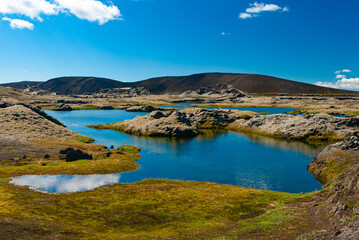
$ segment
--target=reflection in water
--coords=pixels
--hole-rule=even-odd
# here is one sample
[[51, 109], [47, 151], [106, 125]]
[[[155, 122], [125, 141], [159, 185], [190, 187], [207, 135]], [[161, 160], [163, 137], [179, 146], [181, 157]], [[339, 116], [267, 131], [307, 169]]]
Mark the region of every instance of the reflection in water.
[[260, 135], [244, 134], [251, 142], [273, 147], [275, 148], [279, 148], [285, 150], [292, 151], [301, 152], [305, 154], [310, 157], [317, 155], [320, 152], [328, 145], [322, 144], [318, 145], [314, 144], [310, 144], [298, 141], [292, 141], [262, 136]]
[[42, 190], [51, 193], [66, 193], [83, 191], [92, 190], [98, 187], [105, 185], [111, 184], [118, 183], [120, 179], [120, 174], [110, 174], [106, 175], [54, 175], [56, 176], [48, 175], [31, 175], [14, 178], [11, 182], [17, 185], [26, 186], [30, 186], [30, 188]]
[[305, 168], [322, 148], [299, 142], [292, 142], [259, 136], [247, 135], [228, 131], [204, 131], [196, 138], [162, 138], [133, 136], [110, 130], [100, 130], [84, 127], [88, 125], [120, 121], [134, 118], [138, 113], [129, 113], [122, 111], [112, 111], [94, 110], [92, 111], [54, 112], [47, 112], [64, 123], [70, 128], [70, 129], [93, 138], [99, 144], [119, 146], [124, 144], [128, 144], [140, 147], [142, 156], [138, 163], [141, 167], [137, 171], [108, 175], [97, 178], [93, 176], [74, 176], [47, 177], [39, 179], [35, 177], [23, 178], [20, 183], [37, 188], [43, 188], [47, 191], [68, 191], [60, 189], [77, 189], [81, 191], [95, 188], [99, 186], [116, 182], [129, 183], [137, 182], [149, 178], [201, 181], [205, 181], [287, 192], [307, 192], [322, 188], [316, 180]]

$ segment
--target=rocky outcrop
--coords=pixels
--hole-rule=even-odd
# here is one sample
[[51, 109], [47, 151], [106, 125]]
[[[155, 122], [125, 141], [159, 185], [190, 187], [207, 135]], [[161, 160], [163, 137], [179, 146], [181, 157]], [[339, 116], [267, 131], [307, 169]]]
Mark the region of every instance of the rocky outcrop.
[[134, 107], [130, 107], [125, 110], [128, 112], [148, 112], [159, 111], [163, 111], [164, 109], [159, 107], [149, 106], [132, 106]]
[[72, 141], [83, 136], [72, 131], [59, 124], [57, 120], [50, 120], [51, 118], [44, 112], [37, 108], [31, 107], [27, 107], [23, 105], [17, 105], [4, 108], [0, 108], [0, 149], [9, 149], [0, 153], [0, 161], [5, 159], [18, 158], [24, 155], [43, 156], [43, 149], [50, 146], [44, 146], [39, 142], [44, 142], [48, 143], [52, 142], [56, 143]]
[[55, 118], [49, 115], [40, 109], [41, 108], [31, 106], [31, 105], [24, 104], [20, 104], [22, 105], [43, 117], [52, 122], [60, 126], [66, 127], [65, 125]]
[[205, 96], [218, 95], [216, 96], [228, 97], [232, 102], [236, 102], [238, 97], [239, 98], [248, 97], [246, 94], [239, 90], [234, 88], [226, 83], [217, 83], [219, 84], [209, 86], [207, 87], [203, 87], [195, 91], [186, 91], [179, 96], [184, 97], [188, 97]]
[[92, 155], [86, 153], [78, 149], [76, 150], [72, 148], [66, 148], [68, 149], [61, 150], [60, 153], [60, 158], [62, 157], [61, 155], [64, 155], [64, 157], [66, 160], [66, 162], [71, 162], [79, 160], [90, 160], [92, 159]]
[[1, 100], [0, 101], [0, 108], [6, 108], [14, 105], [11, 104], [6, 102], [5, 102]]
[[126, 98], [131, 97], [146, 96], [151, 94], [148, 90], [143, 87], [126, 87], [122, 88], [119, 88], [103, 89], [98, 92], [93, 94], [95, 97], [102, 98], [114, 97], [114, 98], [118, 97], [119, 98], [128, 97]]
[[324, 231], [324, 237], [319, 238], [314, 234], [313, 239], [332, 239], [357, 240], [359, 235], [359, 152], [358, 144], [359, 134], [355, 132], [345, 140], [327, 147], [316, 157], [308, 167], [308, 169], [324, 186], [324, 190], [318, 193], [316, 201], [324, 207], [320, 211], [328, 209], [327, 215], [333, 226], [328, 230]]
[[200, 129], [215, 129], [227, 127], [229, 123], [233, 122], [237, 119], [250, 114], [254, 115], [257, 113], [248, 112], [242, 113], [244, 112], [229, 110], [212, 110], [197, 108], [187, 108], [180, 110], [172, 110], [167, 112], [155, 111], [150, 113], [145, 116], [139, 116], [132, 120], [104, 125], [94, 125], [89, 127], [100, 129], [110, 129], [122, 131], [128, 133], [139, 135], [156, 136], [188, 137], [192, 137], [198, 135]]
[[58, 105], [54, 107], [54, 111], [72, 111], [72, 110], [71, 106], [65, 104], [62, 104]]
[[275, 114], [273, 115], [259, 115], [255, 116], [248, 121], [240, 120], [234, 122], [229, 126], [233, 129], [241, 131], [257, 133], [265, 135], [295, 140], [319, 141], [338, 141], [344, 139], [353, 132], [359, 129], [359, 117], [347, 118], [349, 119], [338, 118], [328, 115], [296, 115]]
[[21, 105], [16, 105], [8, 108], [0, 109], [0, 136], [7, 136], [16, 137], [20, 139], [27, 139], [31, 140], [38, 139], [52, 139], [57, 141], [60, 139], [65, 141], [70, 138], [73, 139], [74, 137], [81, 136], [70, 130], [49, 120], [31, 109]]

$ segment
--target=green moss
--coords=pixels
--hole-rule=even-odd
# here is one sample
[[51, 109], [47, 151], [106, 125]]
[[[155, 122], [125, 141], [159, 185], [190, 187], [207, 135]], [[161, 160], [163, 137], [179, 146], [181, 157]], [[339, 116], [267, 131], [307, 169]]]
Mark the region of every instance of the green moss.
[[350, 201], [346, 201], [348, 202], [345, 202], [345, 206], [349, 208], [351, 208], [357, 205], [355, 204], [357, 203], [351, 203]]
[[161, 136], [160, 135], [157, 131], [152, 131], [146, 134], [147, 135], [153, 137], [157, 136]]
[[83, 143], [93, 143], [95, 140], [92, 138], [85, 136], [82, 136], [74, 138], [75, 140]]
[[[102, 187], [91, 191], [67, 194], [45, 194], [30, 190], [26, 187], [20, 187], [5, 182], [0, 184], [0, 211], [7, 221], [17, 221], [17, 226], [21, 229], [27, 225], [31, 237], [36, 232], [48, 230], [48, 235], [62, 239], [66, 236], [70, 239], [97, 239], [101, 238], [114, 239], [236, 239], [249, 233], [256, 232], [265, 235], [282, 230], [289, 220], [295, 217], [291, 211], [283, 209], [288, 199], [288, 194], [209, 183], [157, 180], [147, 180], [138, 183], [130, 184], [118, 184]], [[39, 229], [27, 224], [29, 222], [36, 223]], [[274, 206], [273, 202], [281, 203]], [[217, 186], [222, 186], [219, 192]], [[8, 209], [5, 214], [3, 209]], [[8, 235], [2, 235], [5, 239]], [[233, 233], [228, 235], [222, 233]]]
[[98, 106], [82, 106], [80, 107], [73, 107], [72, 110], [99, 110], [102, 108]]
[[1, 149], [0, 153], [15, 153], [15, 150], [10, 148], [3, 148], [5, 149]]
[[94, 128], [99, 130], [103, 130], [107, 129], [112, 130], [123, 132], [124, 132], [126, 126], [122, 124], [107, 124], [105, 125], [99, 124], [95, 125], [89, 125], [85, 127]]
[[254, 116], [251, 116], [246, 114], [242, 116], [241, 115], [240, 119], [249, 120]]
[[135, 147], [130, 145], [125, 145], [118, 147], [117, 150], [123, 152], [134, 154], [136, 154], [140, 152], [140, 148]]
[[136, 162], [140, 157], [139, 153], [140, 149], [135, 147], [127, 146], [125, 154], [113, 151], [109, 158], [98, 157], [91, 160], [81, 160], [73, 162], [66, 162], [65, 160], [59, 161], [48, 160], [45, 166], [43, 166], [45, 160], [39, 161], [35, 160], [26, 162], [26, 164], [16, 166], [8, 165], [0, 165], [0, 178], [5, 178], [22, 175], [33, 175], [44, 174], [48, 175], [59, 174], [79, 174], [83, 175], [90, 174], [102, 174], [117, 173], [123, 171], [129, 171], [136, 170], [138, 166]]
[[293, 218], [293, 212], [292, 210], [276, 209], [272, 209], [274, 210], [270, 210], [264, 214], [259, 217], [245, 221], [242, 225], [241, 232], [251, 233], [256, 232], [264, 232], [273, 231], [274, 229], [278, 229], [283, 227], [283, 223]]
[[357, 219], [358, 217], [359, 219], [359, 215], [354, 215], [350, 217], [341, 221], [341, 223], [351, 222]]

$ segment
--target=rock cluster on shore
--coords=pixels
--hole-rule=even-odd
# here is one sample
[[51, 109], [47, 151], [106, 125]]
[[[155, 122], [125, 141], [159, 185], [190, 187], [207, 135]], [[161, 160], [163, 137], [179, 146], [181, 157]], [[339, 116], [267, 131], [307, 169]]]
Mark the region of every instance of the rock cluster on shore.
[[198, 135], [200, 129], [215, 129], [224, 128], [237, 119], [243, 117], [247, 116], [251, 117], [257, 113], [247, 111], [245, 112], [229, 110], [220, 110], [218, 109], [212, 110], [197, 108], [188, 108], [180, 110], [172, 110], [167, 112], [155, 111], [150, 113], [145, 116], [139, 116], [133, 119], [122, 122], [104, 125], [89, 126], [100, 129], [111, 129], [118, 130], [137, 135], [154, 136], [188, 137], [192, 137]]
[[[259, 115], [253, 112], [231, 110], [191, 108], [186, 108], [181, 110], [173, 110], [166, 112], [154, 111], [145, 116], [139, 116], [134, 119], [121, 122], [104, 125], [95, 125], [90, 127], [101, 129], [110, 129], [122, 131], [131, 134], [153, 136], [192, 137], [198, 135], [200, 129], [213, 129], [222, 128], [271, 136], [295, 140], [320, 141], [340, 141], [353, 132], [359, 130], [359, 117], [343, 118], [334, 117], [326, 114], [320, 115], [287, 115], [283, 114], [263, 115]], [[139, 108], [132, 108], [137, 110]]]
[[125, 110], [128, 112], [146, 112], [161, 111], [166, 110], [160, 107], [156, 107], [147, 105], [148, 106], [135, 106], [129, 107]]
[[[239, 97], [240, 98], [247, 97], [249, 96], [247, 95], [241, 91], [226, 83], [218, 83], [218, 84], [200, 88], [200, 89], [193, 91], [190, 90], [185, 92], [180, 95], [182, 97], [188, 97], [207, 96], [211, 96], [215, 95], [220, 98], [224, 97], [232, 102], [238, 102]], [[221, 99], [224, 100], [226, 99]]]
[[132, 87], [134, 88], [129, 87], [125, 87], [123, 88], [119, 88], [103, 89], [96, 93], [87, 93], [89, 94], [93, 94], [95, 98], [107, 98], [111, 97], [116, 98], [128, 98], [142, 96], [146, 96], [150, 95], [150, 92], [146, 89], [143, 87]]
[[61, 105], [57, 105], [54, 107], [54, 111], [72, 111], [73, 109], [72, 110], [71, 106], [64, 104], [59, 104]]
[[295, 115], [275, 114], [273, 115], [257, 115], [247, 121], [242, 120], [238, 120], [232, 123], [230, 127], [236, 130], [250, 132], [293, 140], [308, 140], [337, 141], [343, 139], [354, 131], [359, 130], [359, 117], [345, 118], [338, 118], [326, 114], [308, 115]]

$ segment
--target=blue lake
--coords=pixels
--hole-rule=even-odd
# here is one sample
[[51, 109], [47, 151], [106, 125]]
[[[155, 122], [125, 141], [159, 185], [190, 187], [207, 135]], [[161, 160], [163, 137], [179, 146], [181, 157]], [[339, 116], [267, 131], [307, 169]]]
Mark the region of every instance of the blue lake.
[[133, 113], [117, 110], [94, 110], [84, 111], [58, 112], [47, 111], [47, 113], [60, 120], [70, 129], [95, 139], [97, 144], [120, 146], [126, 144], [134, 145], [141, 148], [141, 158], [137, 163], [142, 166], [136, 171], [123, 173], [103, 175], [73, 176], [68, 175], [46, 176], [26, 176], [15, 178], [12, 182], [19, 185], [26, 185], [51, 193], [55, 192], [60, 193], [90, 190], [104, 185], [116, 183], [133, 183], [149, 178], [155, 178], [179, 180], [205, 181], [293, 193], [306, 192], [321, 189], [321, 185], [316, 180], [306, 169], [311, 160], [321, 151], [322, 147], [314, 146], [298, 142], [292, 142], [259, 136], [247, 135], [229, 131], [206, 131], [197, 137], [188, 139], [148, 137], [133, 136], [110, 130], [98, 130], [86, 127], [86, 125], [111, 123], [133, 118], [139, 115], [145, 115], [145, 113]]

